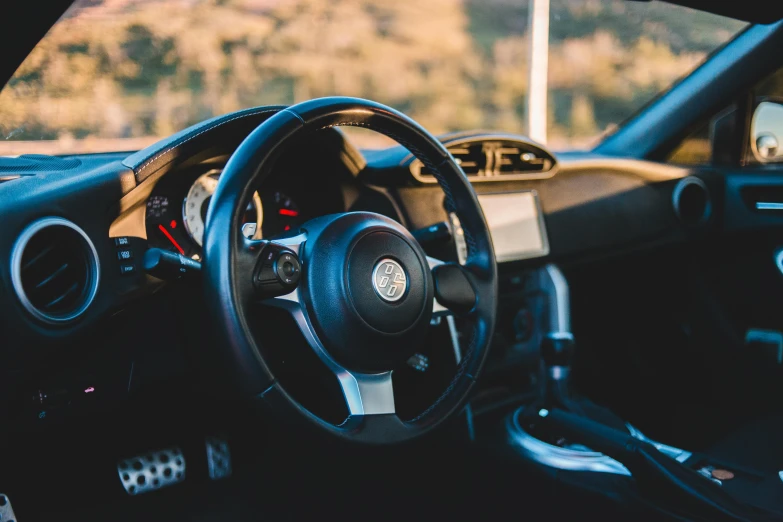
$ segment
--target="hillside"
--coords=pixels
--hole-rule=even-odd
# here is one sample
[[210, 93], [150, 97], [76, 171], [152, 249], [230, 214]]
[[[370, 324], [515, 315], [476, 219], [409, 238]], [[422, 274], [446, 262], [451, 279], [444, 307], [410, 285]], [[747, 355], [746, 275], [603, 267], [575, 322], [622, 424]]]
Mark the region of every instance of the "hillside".
[[[92, 138], [124, 139], [163, 136], [211, 116], [254, 105], [284, 103], [333, 94], [369, 97], [401, 109], [435, 132], [480, 127], [525, 132], [527, 0], [241, 0], [80, 0], [41, 42], [0, 95], [0, 133], [9, 140], [64, 140], [69, 143]], [[584, 145], [609, 126], [621, 122], [645, 102], [702, 61], [709, 52], [730, 38], [743, 24], [665, 4], [594, 0], [552, 0], [550, 66], [550, 141], [562, 146]]]

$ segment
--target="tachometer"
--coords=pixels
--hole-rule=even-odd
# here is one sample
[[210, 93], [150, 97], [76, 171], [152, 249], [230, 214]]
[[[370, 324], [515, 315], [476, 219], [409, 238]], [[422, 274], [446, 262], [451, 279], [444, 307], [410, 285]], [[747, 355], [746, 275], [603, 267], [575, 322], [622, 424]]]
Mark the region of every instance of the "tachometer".
[[195, 255], [190, 249], [191, 244], [180, 226], [178, 227], [176, 210], [173, 206], [169, 197], [164, 195], [152, 195], [147, 202], [146, 219], [148, 234], [148, 238], [152, 243], [187, 256]]
[[[209, 203], [218, 183], [219, 171], [211, 171], [199, 177], [190, 188], [183, 202], [182, 212], [186, 230], [197, 245], [203, 246], [204, 227]], [[252, 237], [260, 237], [261, 226], [263, 218], [263, 213], [261, 199], [255, 192], [252, 201], [248, 204], [242, 224], [250, 223], [256, 226], [246, 229], [253, 231]]]
[[280, 191], [275, 191], [264, 195], [265, 206], [264, 207], [265, 214], [264, 219], [264, 236], [268, 237], [287, 232], [298, 227], [302, 220], [300, 209], [296, 202], [291, 197]]

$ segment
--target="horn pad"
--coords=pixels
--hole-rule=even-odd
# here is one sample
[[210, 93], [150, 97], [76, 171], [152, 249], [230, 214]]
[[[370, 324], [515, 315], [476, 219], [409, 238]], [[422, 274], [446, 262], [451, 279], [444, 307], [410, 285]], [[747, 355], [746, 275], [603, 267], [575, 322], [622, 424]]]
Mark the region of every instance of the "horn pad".
[[310, 319], [323, 345], [336, 361], [349, 370], [365, 372], [388, 371], [407, 360], [426, 334], [432, 313], [433, 283], [426, 257], [417, 243], [401, 225], [383, 216], [367, 213], [350, 213], [313, 220], [307, 227], [308, 238], [302, 253], [304, 290]]

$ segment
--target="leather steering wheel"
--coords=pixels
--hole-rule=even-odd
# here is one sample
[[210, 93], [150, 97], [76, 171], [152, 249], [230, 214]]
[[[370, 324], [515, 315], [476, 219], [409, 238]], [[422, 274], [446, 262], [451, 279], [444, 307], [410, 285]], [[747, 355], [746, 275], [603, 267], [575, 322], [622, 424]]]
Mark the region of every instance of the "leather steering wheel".
[[[444, 146], [417, 123], [397, 111], [377, 103], [361, 99], [334, 97], [304, 102], [278, 112], [256, 128], [234, 152], [223, 171], [209, 207], [204, 246], [204, 271], [207, 300], [217, 321], [218, 334], [224, 339], [234, 377], [244, 392], [345, 440], [378, 444], [400, 442], [424, 434], [461, 409], [481, 371], [496, 321], [497, 301], [497, 267], [488, 226], [471, 184]], [[361, 126], [395, 139], [431, 169], [444, 191], [446, 210], [458, 214], [469, 250], [464, 266], [429, 259], [408, 231], [399, 223], [375, 213], [355, 212], [324, 216], [304, 223], [295, 236], [273, 241], [246, 239], [240, 232], [244, 204], [269, 173], [284, 148], [303, 135], [334, 126]], [[330, 424], [304, 408], [277, 382], [259, 348], [263, 340], [250, 333], [249, 312], [261, 301], [288, 309], [313, 350], [338, 379], [350, 413], [341, 425]], [[414, 419], [402, 420], [395, 413], [391, 371], [407, 360], [422, 343], [433, 315], [460, 314], [470, 321], [472, 331], [453, 380], [436, 402]]]

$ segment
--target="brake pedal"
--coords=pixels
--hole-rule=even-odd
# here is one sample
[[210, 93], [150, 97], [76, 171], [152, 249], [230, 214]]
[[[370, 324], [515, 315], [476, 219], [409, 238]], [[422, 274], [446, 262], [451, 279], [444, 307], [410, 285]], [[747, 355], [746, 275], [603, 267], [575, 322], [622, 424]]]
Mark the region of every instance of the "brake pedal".
[[18, 522], [11, 505], [10, 499], [7, 495], [0, 493], [0, 521], [5, 522]]
[[117, 466], [118, 473], [123, 486], [129, 495], [136, 495], [157, 490], [161, 488], [177, 484], [185, 480], [186, 464], [184, 456], [180, 448], [174, 447], [149, 453], [120, 461]]
[[206, 448], [209, 476], [211, 480], [220, 480], [230, 477], [232, 472], [232, 464], [230, 451], [228, 443], [224, 440], [216, 437], [208, 437], [205, 442]]

